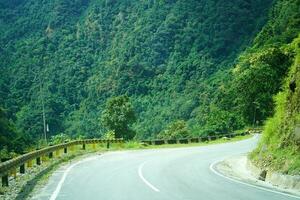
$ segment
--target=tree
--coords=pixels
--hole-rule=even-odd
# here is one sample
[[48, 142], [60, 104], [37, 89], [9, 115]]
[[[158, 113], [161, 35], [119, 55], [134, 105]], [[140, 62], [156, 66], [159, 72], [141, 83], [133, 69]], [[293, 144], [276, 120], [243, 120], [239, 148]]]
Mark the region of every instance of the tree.
[[135, 133], [130, 127], [130, 125], [136, 121], [136, 118], [134, 110], [132, 104], [131, 104], [128, 96], [122, 95], [123, 96], [113, 97], [107, 100], [106, 106], [103, 112], [102, 111], [101, 121], [102, 125], [106, 128], [110, 130], [115, 132], [115, 137], [118, 138], [130, 139], [134, 137]]
[[232, 92], [235, 96], [235, 102], [248, 124], [253, 124], [254, 121], [261, 121], [261, 122], [273, 114], [274, 105], [271, 97], [276, 94], [280, 89], [282, 84], [282, 80], [285, 75], [290, 64], [290, 59], [289, 54], [278, 48], [268, 48], [266, 49], [259, 50], [255, 53], [247, 55], [242, 59], [233, 72], [233, 81], [231, 84]]
[[177, 121], [170, 123], [167, 128], [158, 134], [158, 138], [163, 139], [174, 139], [187, 138], [189, 135], [189, 131], [188, 133], [186, 122], [182, 120], [177, 120]]
[[50, 144], [60, 144], [66, 142], [70, 142], [71, 140], [70, 136], [67, 135], [63, 133], [61, 133], [54, 136], [51, 136], [50, 142], [52, 143]]
[[20, 135], [16, 130], [15, 126], [10, 121], [7, 117], [6, 113], [4, 109], [0, 107], [0, 151], [5, 149], [9, 151], [13, 151], [20, 152], [23, 150], [25, 142], [25, 138], [21, 136]]
[[14, 129], [9, 121], [6, 116], [5, 112], [1, 107], [0, 110], [0, 143], [2, 147], [6, 146], [10, 146], [12, 145], [11, 141], [12, 142], [16, 136], [16, 133]]
[[115, 138], [115, 132], [111, 130], [107, 132], [102, 136], [102, 139], [107, 140], [114, 140]]

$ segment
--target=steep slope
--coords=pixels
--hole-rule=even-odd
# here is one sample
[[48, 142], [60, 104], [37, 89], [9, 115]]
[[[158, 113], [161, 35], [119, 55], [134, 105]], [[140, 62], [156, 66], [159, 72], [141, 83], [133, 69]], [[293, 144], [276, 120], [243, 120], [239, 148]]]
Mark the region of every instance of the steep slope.
[[211, 134], [215, 134], [219, 132], [229, 132], [240, 127], [262, 125], [265, 119], [273, 115], [274, 105], [272, 97], [281, 89], [283, 80], [286, 76], [289, 68], [293, 62], [294, 58], [294, 52], [286, 50], [285, 45], [289, 44], [298, 36], [300, 29], [300, 0], [279, 0], [274, 2], [272, 8], [270, 9], [267, 22], [263, 28], [257, 35], [251, 45], [239, 55], [234, 65], [226, 70], [221, 70], [212, 76], [199, 83], [197, 87], [203, 87], [205, 92], [199, 94], [200, 99], [198, 107], [193, 112], [193, 118], [189, 121], [192, 123], [196, 133]]
[[[260, 120], [274, 113], [274, 116], [270, 118], [265, 122], [262, 139], [257, 149], [250, 155], [254, 162], [261, 168], [296, 175], [300, 175], [300, 134], [299, 130], [300, 98], [299, 86], [300, 82], [300, 40], [299, 36], [300, 30], [300, 0], [290, 0], [288, 1], [278, 1], [271, 11], [270, 19], [266, 25], [256, 38], [254, 42], [254, 46], [247, 51], [242, 57], [240, 62], [234, 70], [234, 89], [240, 91], [240, 96], [236, 97], [237, 103], [242, 110], [247, 111], [243, 107], [248, 107], [249, 113], [253, 113], [248, 120]], [[272, 94], [280, 88], [280, 92], [272, 99]], [[270, 109], [275, 101], [276, 109]], [[270, 113], [267, 113], [268, 109]]]
[[252, 158], [260, 167], [283, 172], [290, 174], [300, 174], [300, 86], [300, 36], [291, 44], [287, 48], [295, 53], [295, 59], [284, 84], [283, 91], [278, 94], [275, 99], [276, 105], [275, 113], [274, 117], [268, 119], [264, 128], [263, 138], [258, 148], [251, 154]]
[[[47, 122], [50, 128], [50, 136], [64, 131], [73, 136], [84, 135], [93, 136], [101, 134], [105, 131], [101, 125], [99, 119], [104, 103], [108, 97], [126, 94], [131, 97], [139, 119], [134, 127], [138, 138], [154, 137], [170, 122], [179, 119], [188, 121], [189, 126], [196, 134], [230, 130], [242, 127], [244, 123], [237, 123], [239, 117], [234, 116], [234, 122], [226, 127], [207, 123], [199, 113], [205, 108], [222, 81], [228, 78], [226, 70], [231, 67], [238, 56], [251, 42], [263, 25], [272, 2], [271, 0], [257, 1], [235, 0], [231, 1], [217, 0], [188, 1], [178, 0], [119, 1], [113, 0], [81, 0], [47, 1], [21, 0], [9, 1], [0, 2], [0, 28], [1, 32], [0, 43], [0, 67], [1, 77], [0, 81], [1, 105], [8, 109], [9, 117], [14, 121], [19, 131], [36, 141], [42, 133], [42, 105], [44, 104]], [[204, 125], [208, 127], [205, 131], [197, 132]]]

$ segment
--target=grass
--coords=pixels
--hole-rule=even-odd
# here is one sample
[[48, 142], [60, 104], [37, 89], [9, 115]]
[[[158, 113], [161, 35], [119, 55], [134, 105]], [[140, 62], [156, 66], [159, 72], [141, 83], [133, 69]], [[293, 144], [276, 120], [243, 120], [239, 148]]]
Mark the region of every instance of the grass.
[[292, 146], [287, 146], [289, 147], [282, 148], [270, 149], [266, 151], [259, 151], [259, 149], [257, 149], [253, 152], [250, 155], [250, 157], [257, 166], [263, 169], [267, 169], [271, 171], [275, 171], [280, 172], [284, 174], [295, 175], [300, 175], [300, 156], [299, 152], [296, 148]]

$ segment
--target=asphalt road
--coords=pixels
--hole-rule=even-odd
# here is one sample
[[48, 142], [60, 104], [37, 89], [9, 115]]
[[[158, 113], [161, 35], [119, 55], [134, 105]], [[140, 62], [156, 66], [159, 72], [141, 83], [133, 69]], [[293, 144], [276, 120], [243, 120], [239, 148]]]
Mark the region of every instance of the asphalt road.
[[203, 200], [295, 200], [295, 198], [272, 192], [259, 189], [228, 180], [214, 173], [210, 168], [211, 164], [226, 157], [234, 155], [248, 152], [254, 148], [259, 138], [255, 137], [247, 140], [231, 143], [198, 147], [166, 149], [142, 150], [113, 152], [88, 158], [76, 163], [71, 164], [59, 170], [53, 174], [48, 183], [39, 193], [34, 199], [69, 200]]

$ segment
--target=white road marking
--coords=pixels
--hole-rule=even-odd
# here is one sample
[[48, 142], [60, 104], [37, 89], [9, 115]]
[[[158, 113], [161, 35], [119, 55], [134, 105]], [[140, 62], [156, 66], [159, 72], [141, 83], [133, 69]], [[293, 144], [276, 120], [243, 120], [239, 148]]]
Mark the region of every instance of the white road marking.
[[235, 182], [241, 184], [258, 189], [274, 193], [290, 197], [298, 199], [300, 199], [300, 197], [298, 196], [297, 196], [290, 194], [285, 193], [266, 188], [251, 184], [240, 181], [233, 178], [228, 177], [222, 174], [216, 170], [214, 168], [215, 165], [219, 162], [221, 161], [216, 161], [214, 162], [210, 165], [210, 170], [217, 175], [229, 180], [233, 182]]
[[[71, 170], [71, 169], [80, 164], [86, 162], [97, 159], [98, 158], [100, 157], [98, 156], [93, 156], [77, 162], [71, 165], [65, 170], [63, 175], [58, 184], [55, 190], [52, 194], [49, 200], [56, 200], [57, 197], [66, 178], [68, 174]], [[125, 152], [110, 152], [112, 153], [107, 153], [102, 155], [101, 153], [100, 155], [101, 157], [117, 154], [122, 154]]]
[[49, 200], [55, 200], [57, 197], [66, 178], [68, 174], [71, 170], [73, 168], [78, 165], [83, 163], [86, 162], [97, 159], [99, 157], [94, 156], [94, 157], [87, 158], [83, 160], [77, 162], [71, 165], [65, 170], [63, 175], [58, 184], [55, 190], [52, 194]]
[[160, 192], [161, 191], [154, 186], [148, 181], [145, 179], [142, 173], [142, 170], [144, 166], [146, 163], [147, 162], [145, 162], [141, 164], [138, 169], [138, 174], [140, 178], [141, 178], [143, 182], [153, 190], [156, 192]]

